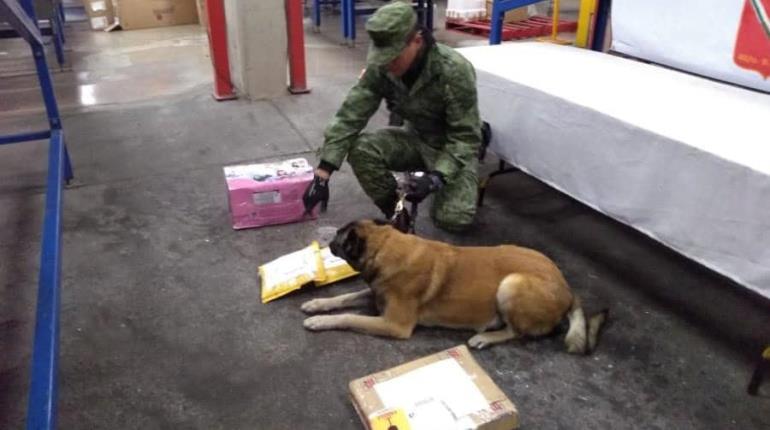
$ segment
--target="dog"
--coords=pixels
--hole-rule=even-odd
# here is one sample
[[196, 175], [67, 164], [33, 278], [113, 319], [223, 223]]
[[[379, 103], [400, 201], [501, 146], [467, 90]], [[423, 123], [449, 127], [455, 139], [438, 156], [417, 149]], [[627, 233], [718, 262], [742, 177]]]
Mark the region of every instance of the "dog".
[[569, 353], [586, 354], [595, 349], [600, 330], [608, 315], [608, 310], [601, 311], [587, 320], [579, 300], [571, 291], [563, 275], [554, 262], [544, 255], [532, 249], [510, 245], [491, 247], [459, 247], [402, 233], [383, 221], [364, 220], [351, 223], [338, 230], [330, 246], [332, 253], [346, 261], [360, 273], [370, 288], [336, 297], [315, 299], [304, 303], [301, 308], [305, 313], [312, 314], [368, 305], [373, 298], [380, 315], [372, 316], [353, 314], [319, 315], [306, 318], [303, 326], [311, 331], [330, 330], [351, 330], [367, 334], [402, 339], [408, 339], [417, 325], [461, 329], [472, 329], [478, 333], [467, 341], [471, 347], [480, 349], [517, 338], [542, 336], [552, 333], [566, 317], [570, 323], [564, 340]]

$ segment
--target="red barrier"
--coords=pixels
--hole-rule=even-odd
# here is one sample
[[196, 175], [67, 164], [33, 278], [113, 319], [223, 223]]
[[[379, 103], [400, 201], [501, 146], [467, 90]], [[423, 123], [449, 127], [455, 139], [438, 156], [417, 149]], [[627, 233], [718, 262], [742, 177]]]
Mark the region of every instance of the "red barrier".
[[293, 94], [299, 94], [311, 92], [307, 85], [305, 55], [304, 33], [303, 18], [303, 0], [286, 0], [286, 7], [287, 27], [289, 51], [289, 68], [290, 80], [289, 91]]
[[208, 16], [208, 33], [211, 58], [214, 70], [214, 91], [213, 96], [217, 101], [229, 100], [237, 98], [231, 81], [229, 63], [227, 40], [227, 29], [224, 5], [224, 0], [206, 0], [206, 12]]

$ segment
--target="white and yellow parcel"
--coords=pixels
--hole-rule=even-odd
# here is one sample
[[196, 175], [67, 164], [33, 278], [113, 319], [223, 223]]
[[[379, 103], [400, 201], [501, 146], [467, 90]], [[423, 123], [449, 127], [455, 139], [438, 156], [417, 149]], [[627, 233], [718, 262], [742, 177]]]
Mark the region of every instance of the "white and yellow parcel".
[[347, 262], [333, 255], [329, 247], [321, 248], [318, 242], [314, 241], [311, 245], [298, 251], [283, 256], [259, 267], [259, 274], [261, 281], [261, 299], [264, 304], [301, 288], [304, 285], [312, 283], [316, 286], [325, 286], [359, 274]]

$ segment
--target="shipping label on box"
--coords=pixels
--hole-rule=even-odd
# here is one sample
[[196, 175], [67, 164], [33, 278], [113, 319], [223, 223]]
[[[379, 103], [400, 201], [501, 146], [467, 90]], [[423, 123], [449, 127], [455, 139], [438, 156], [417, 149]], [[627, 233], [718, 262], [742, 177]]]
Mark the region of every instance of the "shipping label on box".
[[478, 364], [465, 346], [459, 346], [394, 368], [352, 381], [349, 386], [354, 405], [364, 425], [370, 430], [392, 430], [394, 425], [400, 430], [510, 430], [518, 427], [518, 413], [516, 408]]

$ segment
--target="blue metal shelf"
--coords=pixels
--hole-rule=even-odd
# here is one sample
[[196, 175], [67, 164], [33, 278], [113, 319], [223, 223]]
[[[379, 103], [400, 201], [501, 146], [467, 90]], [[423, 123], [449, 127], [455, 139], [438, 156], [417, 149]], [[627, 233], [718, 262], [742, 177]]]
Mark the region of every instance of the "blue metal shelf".
[[[491, 15], [490, 19], [491, 23], [491, 27], [489, 37], [489, 45], [495, 45], [501, 43], [504, 14], [510, 10], [538, 3], [545, 0], [493, 0]], [[609, 19], [611, 4], [611, 0], [600, 0], [596, 20], [594, 40], [591, 49], [598, 51], [602, 50], [604, 43], [606, 25]]]
[[489, 37], [489, 44], [492, 45], [500, 44], [502, 36], [502, 27], [504, 15], [507, 11], [521, 7], [528, 6], [544, 0], [493, 0], [492, 10], [490, 18], [491, 26]]
[[35, 132], [0, 136], [0, 145], [49, 139], [48, 166], [45, 207], [41, 248], [36, 315], [27, 416], [27, 429], [42, 430], [56, 429], [59, 341], [60, 279], [61, 263], [61, 221], [63, 185], [74, 177], [64, 139], [60, 116], [45, 56], [42, 36], [36, 24], [31, 0], [0, 0], [0, 14], [30, 46], [34, 59], [39, 82], [47, 114], [49, 129]]
[[316, 31], [320, 31], [321, 19], [321, 7], [324, 5], [337, 5], [341, 4], [341, 0], [312, 0], [312, 10], [314, 27]]
[[[351, 45], [355, 43], [356, 35], [356, 24], [355, 17], [358, 15], [368, 15], [373, 13], [377, 10], [379, 6], [372, 5], [363, 7], [356, 7], [357, 0], [313, 0], [312, 10], [314, 26], [317, 31], [320, 27], [321, 17], [320, 10], [322, 5], [333, 5], [340, 4], [342, 19], [342, 28], [343, 38], [347, 40]], [[433, 0], [414, 0], [415, 10], [418, 12], [419, 20], [424, 23], [428, 28], [432, 28], [433, 24]]]
[[[60, 67], [64, 65], [65, 60], [63, 46], [65, 42], [63, 26], [65, 20], [63, 7], [60, 0], [46, 0], [50, 5], [50, 12], [49, 16], [43, 17], [38, 21], [36, 15], [34, 5], [31, 1], [19, 0], [15, 3], [20, 3], [21, 8], [32, 18], [32, 22], [37, 24], [40, 34], [50, 36], [53, 43], [56, 55], [57, 61]], [[0, 25], [0, 38], [24, 37], [14, 28], [13, 24], [10, 28]]]

